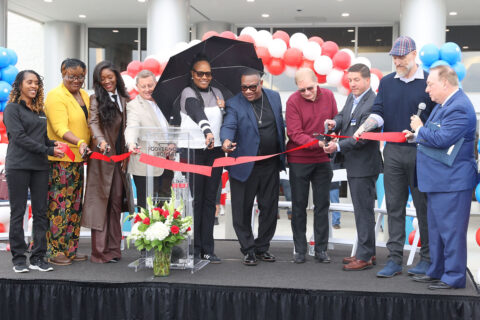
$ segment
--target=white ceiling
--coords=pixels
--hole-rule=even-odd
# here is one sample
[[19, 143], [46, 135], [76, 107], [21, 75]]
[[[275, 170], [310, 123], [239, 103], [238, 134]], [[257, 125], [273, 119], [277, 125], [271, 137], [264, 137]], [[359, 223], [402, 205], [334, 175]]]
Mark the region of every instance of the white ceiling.
[[[391, 25], [399, 20], [400, 4], [401, 0], [257, 0], [250, 2], [243, 0], [190, 0], [190, 19], [192, 24], [206, 20], [219, 21], [227, 21], [238, 26], [252, 25], [257, 26], [289, 26], [382, 25]], [[147, 3], [141, 3], [136, 0], [54, 0], [50, 3], [40, 0], [7, 0], [9, 10], [37, 20], [43, 22], [55, 20], [70, 21], [85, 23], [89, 26], [123, 27], [132, 26], [146, 26], [146, 19]], [[480, 0], [447, 0], [447, 12], [456, 11], [459, 15], [447, 17], [447, 25], [472, 24], [479, 24], [480, 8]], [[265, 19], [260, 16], [264, 13], [268, 13], [271, 17]], [[341, 17], [344, 12], [350, 13], [350, 17]], [[85, 19], [78, 18], [79, 14], [87, 15]], [[425, 19], [428, 19], [428, 13], [425, 13]]]

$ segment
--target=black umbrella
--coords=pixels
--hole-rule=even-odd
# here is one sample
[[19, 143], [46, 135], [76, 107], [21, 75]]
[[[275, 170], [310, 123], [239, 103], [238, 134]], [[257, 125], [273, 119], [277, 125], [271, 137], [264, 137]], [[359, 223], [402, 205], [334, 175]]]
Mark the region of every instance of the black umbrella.
[[226, 100], [240, 91], [240, 75], [245, 68], [251, 68], [263, 72], [263, 65], [261, 59], [258, 58], [253, 44], [246, 42], [228, 39], [214, 36], [204, 41], [171, 57], [170, 58], [152, 95], [165, 117], [171, 125], [180, 125], [179, 101], [182, 90], [190, 84], [191, 75], [190, 70], [191, 61], [199, 53], [203, 53], [209, 59], [212, 71], [212, 80], [211, 85], [221, 90]]

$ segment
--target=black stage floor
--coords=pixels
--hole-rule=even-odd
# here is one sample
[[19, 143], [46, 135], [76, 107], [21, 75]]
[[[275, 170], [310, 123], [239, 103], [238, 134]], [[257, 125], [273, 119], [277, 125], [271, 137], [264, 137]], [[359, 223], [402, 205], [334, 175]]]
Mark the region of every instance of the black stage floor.
[[[13, 273], [10, 252], [0, 252], [0, 315], [0, 319], [20, 319], [33, 315], [33, 319], [60, 319], [64, 316], [69, 319], [96, 319], [308, 319], [480, 319], [480, 299], [470, 278], [465, 289], [434, 291], [428, 290], [427, 285], [414, 282], [405, 273], [390, 279], [378, 279], [375, 275], [386, 263], [387, 253], [385, 248], [377, 248], [377, 265], [373, 269], [357, 272], [346, 272], [342, 270], [342, 258], [349, 255], [351, 247], [335, 244], [335, 250], [331, 250], [332, 264], [317, 263], [312, 257], [308, 257], [307, 262], [299, 265], [292, 263], [292, 242], [273, 242], [270, 252], [278, 258], [275, 263], [260, 262], [256, 267], [243, 266], [238, 241], [216, 241], [216, 254], [223, 259], [222, 264], [211, 264], [193, 274], [186, 270], [172, 270], [171, 276], [164, 278], [153, 278], [151, 269], [136, 272], [126, 266], [140, 256], [134, 249], [126, 250], [121, 261], [115, 264], [94, 264], [89, 261], [77, 262], [67, 267], [55, 266], [55, 271], [45, 273], [34, 271], [24, 274]], [[82, 238], [80, 253], [90, 253], [88, 240]], [[60, 318], [56, 312], [59, 307], [62, 312]], [[82, 311], [80, 316], [75, 310]]]

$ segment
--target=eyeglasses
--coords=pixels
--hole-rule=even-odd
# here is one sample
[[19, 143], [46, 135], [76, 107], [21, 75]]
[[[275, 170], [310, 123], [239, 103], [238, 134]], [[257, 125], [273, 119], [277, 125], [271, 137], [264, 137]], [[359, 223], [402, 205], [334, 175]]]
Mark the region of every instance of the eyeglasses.
[[196, 73], [197, 77], [202, 78], [205, 76], [205, 77], [210, 78], [212, 77], [212, 72], [207, 72], [192, 70]]
[[256, 91], [258, 87], [261, 84], [259, 83], [255, 85], [245, 86], [247, 85], [241, 85], [241, 91], [245, 92], [249, 90], [253, 92], [254, 91]]
[[85, 77], [86, 76], [76, 76], [66, 75], [65, 78], [66, 79], [69, 81], [84, 81]]
[[301, 93], [306, 93], [304, 92], [308, 91], [310, 92], [314, 90], [315, 86], [313, 86], [309, 87], [300, 89], [297, 90]]

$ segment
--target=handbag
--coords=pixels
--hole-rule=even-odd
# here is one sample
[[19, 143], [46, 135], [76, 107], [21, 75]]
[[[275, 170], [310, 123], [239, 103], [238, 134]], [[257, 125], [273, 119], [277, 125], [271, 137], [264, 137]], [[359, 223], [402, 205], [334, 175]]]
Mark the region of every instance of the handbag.
[[8, 188], [5, 171], [3, 169], [0, 173], [0, 200], [9, 200]]

